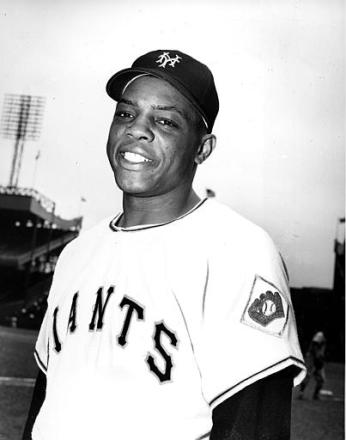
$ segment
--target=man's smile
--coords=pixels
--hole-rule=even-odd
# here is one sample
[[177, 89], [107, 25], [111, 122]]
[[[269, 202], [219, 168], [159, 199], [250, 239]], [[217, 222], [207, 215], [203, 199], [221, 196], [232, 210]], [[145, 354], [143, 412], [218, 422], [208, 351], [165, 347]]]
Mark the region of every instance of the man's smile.
[[152, 162], [151, 160], [147, 158], [140, 154], [126, 151], [127, 152], [122, 152], [120, 153], [121, 157], [125, 159], [126, 161], [136, 164], [146, 162]]

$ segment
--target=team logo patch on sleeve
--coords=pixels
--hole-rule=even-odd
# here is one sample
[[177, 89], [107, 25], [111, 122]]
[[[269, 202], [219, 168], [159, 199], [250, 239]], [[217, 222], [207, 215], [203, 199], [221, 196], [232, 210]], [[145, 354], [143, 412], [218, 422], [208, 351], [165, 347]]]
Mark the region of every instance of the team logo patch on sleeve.
[[285, 297], [275, 285], [256, 275], [247, 304], [241, 319], [241, 322], [250, 326], [271, 334], [278, 336], [282, 334], [288, 319], [289, 308], [288, 303]]

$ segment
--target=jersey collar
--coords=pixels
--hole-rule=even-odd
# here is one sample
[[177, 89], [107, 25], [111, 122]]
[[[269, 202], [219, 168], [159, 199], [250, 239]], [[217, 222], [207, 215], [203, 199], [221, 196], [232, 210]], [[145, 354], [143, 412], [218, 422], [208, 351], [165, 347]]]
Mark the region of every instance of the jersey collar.
[[161, 227], [177, 221], [182, 219], [186, 217], [198, 209], [202, 205], [203, 205], [208, 198], [204, 198], [197, 203], [194, 207], [184, 214], [174, 219], [167, 222], [162, 223], [142, 225], [138, 225], [126, 228], [117, 226], [117, 222], [118, 223], [123, 213], [116, 214], [118, 215], [110, 221], [109, 227], [114, 231], [119, 232], [119, 231], [126, 232], [131, 232], [150, 229], [155, 228]]

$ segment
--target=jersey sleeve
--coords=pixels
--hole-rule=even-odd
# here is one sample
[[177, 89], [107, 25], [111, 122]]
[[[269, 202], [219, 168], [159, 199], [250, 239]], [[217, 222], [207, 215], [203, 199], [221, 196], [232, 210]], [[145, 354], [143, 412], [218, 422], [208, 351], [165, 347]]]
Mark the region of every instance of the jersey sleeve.
[[[206, 291], [203, 316], [202, 337], [197, 348], [201, 372], [203, 392], [206, 399], [212, 408], [251, 384], [270, 375], [293, 365], [297, 367], [294, 382], [296, 386], [305, 376], [305, 367], [298, 340], [294, 313], [291, 302], [287, 275], [282, 259], [269, 236], [260, 229], [253, 238], [244, 243], [223, 243], [210, 255], [208, 285]], [[251, 247], [246, 245], [251, 242]]]
[[[104, 227], [108, 232], [108, 224], [111, 218], [107, 218], [88, 231], [82, 233], [76, 238], [66, 245], [60, 254], [55, 268], [52, 282], [48, 297], [48, 306], [43, 320], [39, 332], [35, 347], [34, 356], [39, 367], [45, 374], [48, 370], [50, 341], [53, 340], [50, 348], [54, 347], [54, 314], [55, 304], [60, 301], [62, 295], [69, 290], [69, 287], [73, 282], [76, 276], [82, 272], [88, 260], [98, 246], [100, 234], [104, 234]], [[82, 238], [83, 251], [80, 251], [79, 243]]]
[[49, 357], [49, 342], [52, 329], [52, 321], [51, 304], [53, 299], [62, 289], [62, 281], [66, 265], [65, 260], [67, 260], [71, 251], [68, 244], [63, 250], [58, 259], [55, 269], [52, 282], [47, 301], [48, 303], [47, 309], [45, 315], [41, 324], [37, 340], [35, 345], [34, 356], [38, 367], [46, 374], [48, 369]]
[[44, 318], [42, 322], [37, 340], [35, 346], [34, 356], [37, 364], [40, 369], [46, 374], [48, 367], [49, 350], [48, 327], [48, 311], [46, 311]]

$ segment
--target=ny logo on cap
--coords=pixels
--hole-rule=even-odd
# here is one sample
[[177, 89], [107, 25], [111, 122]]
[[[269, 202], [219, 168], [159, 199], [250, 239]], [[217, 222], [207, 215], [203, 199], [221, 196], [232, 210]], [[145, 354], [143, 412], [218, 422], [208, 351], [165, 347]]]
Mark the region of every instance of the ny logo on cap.
[[170, 57], [169, 52], [163, 52], [158, 58], [156, 62], [156, 63], [160, 63], [158, 67], [160, 67], [165, 68], [167, 64], [171, 67], [175, 67], [175, 64], [181, 62], [179, 61], [183, 58], [178, 55], [177, 55], [173, 58]]

